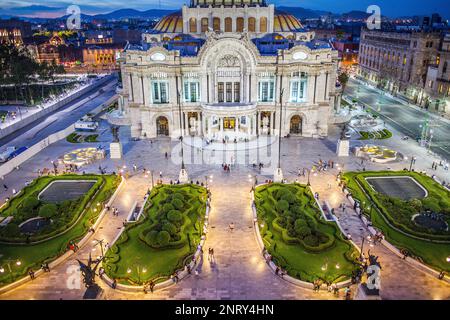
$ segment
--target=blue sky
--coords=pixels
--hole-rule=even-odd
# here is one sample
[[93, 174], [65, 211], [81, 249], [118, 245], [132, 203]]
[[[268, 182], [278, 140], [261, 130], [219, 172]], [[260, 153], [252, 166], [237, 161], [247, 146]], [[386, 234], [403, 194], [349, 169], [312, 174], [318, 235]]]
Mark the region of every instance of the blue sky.
[[[393, 16], [429, 14], [433, 12], [437, 12], [446, 17], [450, 17], [450, 0], [343, 0], [268, 0], [269, 3], [273, 3], [277, 5], [296, 6], [312, 9], [324, 10], [338, 13], [347, 12], [351, 10], [360, 10], [365, 11], [369, 5], [375, 4], [380, 6], [383, 15]], [[110, 12], [116, 9], [125, 8], [132, 8], [140, 10], [144, 10], [152, 8], [158, 8], [160, 3], [162, 8], [178, 8], [189, 0], [84, 0], [1, 0], [0, 8], [4, 9], [35, 5], [40, 5], [60, 8], [64, 8], [71, 4], [75, 4], [80, 5], [82, 10], [86, 13]]]

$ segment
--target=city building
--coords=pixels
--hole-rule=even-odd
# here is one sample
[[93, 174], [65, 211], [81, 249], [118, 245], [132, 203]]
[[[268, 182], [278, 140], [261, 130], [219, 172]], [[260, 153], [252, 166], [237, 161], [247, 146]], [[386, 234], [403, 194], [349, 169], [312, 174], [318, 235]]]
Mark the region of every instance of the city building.
[[444, 114], [450, 115], [450, 34], [446, 34], [443, 38], [442, 43], [439, 49], [438, 56], [436, 64], [429, 66], [426, 83], [425, 90], [430, 101], [431, 108], [435, 111]]
[[363, 29], [361, 34], [359, 56], [359, 76], [394, 95], [398, 95], [415, 104], [428, 108], [430, 101], [427, 97], [425, 87], [429, 66], [437, 63], [438, 59], [438, 51], [441, 37], [440, 33], [423, 31], [416, 32], [412, 31], [394, 31], [372, 30]]
[[[273, 4], [268, 4], [263, 0], [192, 0], [190, 5], [184, 5], [181, 11], [166, 16], [150, 32], [143, 35], [144, 42], [141, 46], [128, 46], [122, 55], [121, 70], [123, 87], [120, 91], [119, 106], [129, 120], [132, 137], [151, 138], [162, 135], [175, 138], [180, 136], [180, 124], [184, 135], [199, 136], [211, 140], [240, 140], [251, 139], [261, 135], [277, 135], [281, 123], [281, 135], [296, 135], [314, 137], [327, 136], [329, 116], [339, 109], [341, 92], [336, 83], [338, 60], [338, 54], [327, 41], [314, 40], [314, 32], [305, 29], [294, 16], [276, 10]], [[280, 121], [280, 107], [282, 107], [282, 116]]]
[[0, 45], [6, 44], [10, 44], [19, 45], [23, 44], [25, 38], [28, 38], [32, 36], [31, 23], [15, 19], [4, 20], [0, 19]]

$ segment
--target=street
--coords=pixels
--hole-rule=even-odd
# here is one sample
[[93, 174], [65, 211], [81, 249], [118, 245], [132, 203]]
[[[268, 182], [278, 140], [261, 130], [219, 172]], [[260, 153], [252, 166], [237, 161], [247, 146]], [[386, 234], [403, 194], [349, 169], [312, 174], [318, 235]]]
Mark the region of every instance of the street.
[[[429, 112], [411, 107], [406, 104], [388, 96], [382, 94], [377, 90], [361, 84], [356, 80], [350, 78], [346, 88], [346, 94], [360, 101], [366, 105], [370, 106], [372, 110], [380, 114], [383, 120], [384, 120], [397, 130], [413, 139], [421, 136], [422, 132], [421, 124], [423, 125]], [[447, 159], [450, 159], [450, 126], [447, 120], [441, 118], [431, 113], [429, 117], [430, 123], [430, 127], [433, 131], [432, 136], [431, 151], [432, 151]], [[382, 110], [378, 111], [377, 100]], [[356, 90], [359, 86], [359, 92]]]
[[23, 146], [29, 147], [53, 133], [57, 132], [64, 129], [106, 101], [114, 95], [117, 82], [118, 80], [114, 79], [102, 87], [103, 92], [100, 93], [98, 90], [93, 90], [87, 93], [66, 106], [61, 108], [47, 116], [32, 123], [0, 140], [0, 147], [13, 146], [19, 148]]

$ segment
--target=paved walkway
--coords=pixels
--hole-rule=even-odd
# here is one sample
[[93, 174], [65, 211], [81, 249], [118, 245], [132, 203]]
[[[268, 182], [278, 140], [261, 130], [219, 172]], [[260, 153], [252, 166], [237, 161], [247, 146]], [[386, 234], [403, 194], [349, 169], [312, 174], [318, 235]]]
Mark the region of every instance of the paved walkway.
[[[213, 175], [213, 181], [210, 185], [212, 192], [212, 200], [211, 223], [205, 249], [213, 246], [217, 263], [213, 266], [206, 260], [201, 263], [199, 276], [192, 275], [178, 284], [167, 289], [153, 294], [133, 293], [122, 293], [104, 286], [103, 299], [326, 299], [335, 297], [325, 292], [317, 294], [311, 291], [293, 286], [272, 274], [259, 254], [259, 249], [255, 241], [250, 206], [250, 190], [252, 182], [248, 178], [248, 174], [256, 174], [259, 182], [272, 176], [263, 177], [250, 166], [240, 165], [228, 174], [223, 173], [220, 165], [188, 165], [187, 169], [192, 180], [204, 181], [205, 176]], [[382, 276], [382, 297], [386, 299], [450, 299], [450, 286], [433, 278], [418, 270], [389, 252], [384, 247], [378, 246], [372, 250], [379, 256], [383, 267]], [[334, 155], [335, 147], [333, 135], [337, 132], [331, 132], [330, 140], [304, 139], [284, 139], [282, 147], [282, 167], [287, 178], [292, 182], [296, 177], [298, 168], [310, 167], [321, 158], [326, 161], [330, 159], [345, 165], [346, 170], [361, 170], [362, 166], [356, 158], [352, 157], [339, 159]], [[143, 168], [150, 169], [157, 173], [162, 172], [165, 180], [176, 179], [179, 169], [179, 165], [164, 159], [164, 152], [172, 150], [174, 143], [164, 140], [152, 143], [148, 141], [130, 142], [125, 135], [123, 140], [126, 160], [114, 161], [108, 159], [85, 168], [87, 172], [96, 172], [99, 164], [111, 171], [125, 164], [130, 168], [137, 163], [140, 173]], [[0, 299], [82, 299], [84, 289], [67, 290], [68, 267], [76, 264], [75, 257], [86, 261], [89, 254], [93, 252], [94, 244], [90, 243], [72, 258], [51, 272], [0, 297]], [[142, 201], [145, 192], [150, 184], [150, 179], [139, 173], [131, 177], [113, 205], [120, 209], [120, 218], [106, 216], [94, 238], [105, 239], [109, 242], [116, 236], [123, 221], [135, 200]], [[41, 159], [54, 159], [55, 153], [70, 147], [66, 142], [61, 142], [41, 153], [26, 163], [20, 171], [15, 171], [6, 177], [11, 183], [23, 185], [26, 178], [42, 166]], [[331, 180], [321, 175], [311, 177], [313, 187], [335, 207], [346, 200], [333, 181], [331, 190], [326, 184]], [[352, 235], [356, 242], [367, 232], [350, 208], [344, 215], [337, 212], [343, 225]], [[416, 167], [427, 168], [431, 167], [432, 159], [423, 157]], [[383, 169], [387, 165], [368, 164], [367, 169]], [[402, 169], [406, 162], [388, 165], [394, 169]], [[228, 224], [233, 221], [236, 227], [233, 232], [228, 232]], [[436, 173], [446, 179], [447, 172], [440, 170]], [[108, 142], [109, 132], [100, 138]]]

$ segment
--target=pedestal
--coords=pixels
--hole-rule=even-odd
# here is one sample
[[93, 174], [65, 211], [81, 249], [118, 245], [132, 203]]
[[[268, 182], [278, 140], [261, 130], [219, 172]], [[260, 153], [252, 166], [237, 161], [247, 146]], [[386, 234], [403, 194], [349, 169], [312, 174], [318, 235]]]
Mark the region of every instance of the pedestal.
[[187, 173], [186, 169], [181, 169], [179, 175], [179, 180], [181, 184], [189, 183], [188, 173]]
[[358, 285], [357, 291], [355, 295], [354, 300], [381, 300], [380, 294], [378, 289], [368, 289], [366, 283], [361, 283], [363, 284]]
[[349, 156], [350, 146], [349, 140], [340, 140], [342, 139], [338, 140], [337, 145], [336, 153], [339, 157], [344, 156], [346, 157]]
[[114, 143], [110, 143], [110, 158], [113, 159], [121, 159], [123, 154], [122, 149], [122, 144], [119, 142], [112, 142]]
[[281, 168], [277, 168], [274, 173], [274, 177], [273, 181], [278, 183], [283, 181], [283, 173]]

